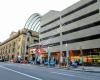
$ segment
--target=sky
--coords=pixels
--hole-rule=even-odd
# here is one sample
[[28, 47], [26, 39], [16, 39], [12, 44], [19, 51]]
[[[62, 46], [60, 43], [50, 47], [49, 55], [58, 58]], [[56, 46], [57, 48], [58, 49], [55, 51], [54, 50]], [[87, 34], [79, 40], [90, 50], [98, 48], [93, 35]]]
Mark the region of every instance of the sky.
[[80, 0], [0, 0], [0, 42], [2, 42], [9, 38], [9, 36], [12, 31], [16, 31], [16, 32], [20, 29], [24, 28], [24, 26], [27, 20], [30, 16], [31, 14], [35, 13], [39, 13], [40, 15], [44, 15], [46, 13], [51, 10], [55, 10], [60, 11], [66, 8], [79, 1]]

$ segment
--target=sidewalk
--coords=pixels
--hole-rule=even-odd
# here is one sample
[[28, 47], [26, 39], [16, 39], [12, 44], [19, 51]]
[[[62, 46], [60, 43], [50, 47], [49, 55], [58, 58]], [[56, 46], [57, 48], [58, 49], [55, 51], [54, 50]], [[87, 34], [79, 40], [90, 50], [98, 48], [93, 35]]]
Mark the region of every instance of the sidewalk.
[[58, 66], [52, 67], [48, 66], [50, 67], [47, 66], [41, 65], [38, 66], [51, 68], [62, 69], [67, 70], [80, 71], [89, 72], [100, 73], [100, 67], [95, 67], [83, 66], [79, 66], [76, 68], [68, 67], [70, 68], [61, 68]]
[[60, 69], [69, 70], [78, 71], [89, 72], [100, 73], [100, 67], [92, 67], [84, 66], [80, 66], [76, 68], [68, 67], [70, 68], [62, 68], [64, 67], [61, 68], [58, 66], [53, 67], [41, 65], [37, 65], [37, 66], [50, 68]]
[[[100, 67], [96, 67], [90, 66], [92, 67], [86, 66], [79, 66], [76, 68], [71, 67], [67, 68], [63, 68], [62, 66], [62, 68], [57, 65], [54, 67], [49, 66], [47, 65], [48, 66], [40, 65], [35, 65], [37, 66], [50, 68], [61, 69], [67, 70], [80, 71], [89, 72], [100, 73]], [[12, 62], [8, 62], [6, 63], [10, 63]], [[30, 65], [34, 65], [36, 64], [32, 64]]]
[[76, 68], [69, 68], [69, 70], [82, 71], [87, 72], [91, 72], [100, 73], [100, 67], [92, 67], [84, 66], [80, 66]]

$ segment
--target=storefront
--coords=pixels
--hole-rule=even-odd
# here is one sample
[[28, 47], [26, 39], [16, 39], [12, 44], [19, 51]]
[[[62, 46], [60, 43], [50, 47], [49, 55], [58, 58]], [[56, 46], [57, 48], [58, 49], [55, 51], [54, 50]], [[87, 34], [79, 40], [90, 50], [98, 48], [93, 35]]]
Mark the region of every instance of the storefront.
[[79, 61], [81, 64], [83, 61], [84, 65], [89, 66], [100, 66], [100, 48], [95, 48], [93, 49], [83, 49], [82, 52], [82, 54], [80, 50], [70, 50], [69, 53], [69, 58], [71, 62], [75, 61]]

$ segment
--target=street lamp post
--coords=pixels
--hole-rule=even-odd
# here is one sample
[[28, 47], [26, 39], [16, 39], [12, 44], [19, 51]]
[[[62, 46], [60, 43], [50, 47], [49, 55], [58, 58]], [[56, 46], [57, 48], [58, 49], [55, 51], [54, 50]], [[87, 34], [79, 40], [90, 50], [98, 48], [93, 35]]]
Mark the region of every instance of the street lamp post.
[[62, 53], [63, 55], [62, 46], [63, 48], [62, 39], [62, 28], [63, 30], [62, 24], [62, 20], [61, 13], [59, 14], [60, 20], [59, 19], [60, 23], [59, 21], [60, 25], [60, 31], [59, 29], [60, 35], [60, 56], [59, 67], [61, 67], [63, 62], [63, 60]]
[[82, 47], [80, 45], [80, 51], [82, 59], [82, 69], [84, 72], [84, 66], [83, 55]]
[[66, 44], [66, 57], [67, 69], [69, 66], [69, 55], [68, 44]]
[[50, 57], [51, 53], [49, 49], [51, 48], [48, 46], [48, 67], [50, 64]]

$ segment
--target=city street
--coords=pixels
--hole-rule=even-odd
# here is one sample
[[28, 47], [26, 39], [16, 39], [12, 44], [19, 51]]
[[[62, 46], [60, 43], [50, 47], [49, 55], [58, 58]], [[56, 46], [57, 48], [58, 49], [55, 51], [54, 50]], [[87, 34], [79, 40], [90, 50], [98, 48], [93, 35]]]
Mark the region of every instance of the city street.
[[59, 69], [44, 67], [37, 66], [35, 65], [25, 64], [21, 64], [5, 63], [0, 63], [0, 80], [100, 80], [100, 73], [87, 72], [83, 72], [68, 70]]

